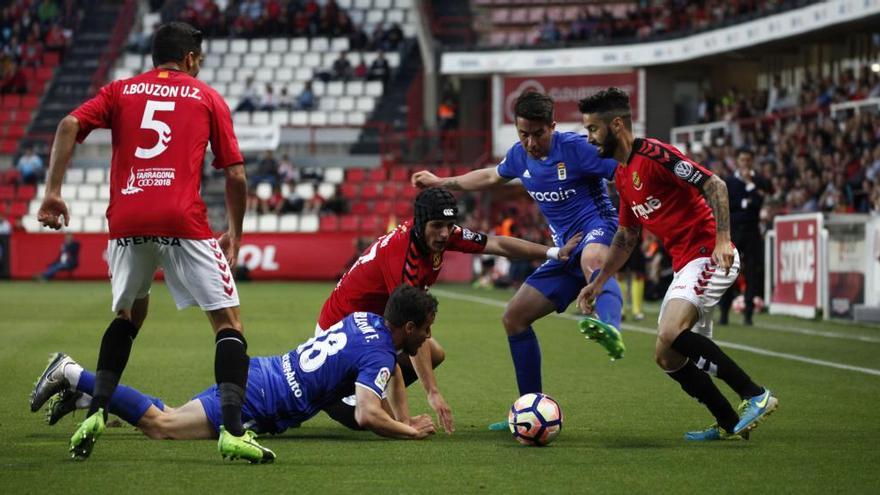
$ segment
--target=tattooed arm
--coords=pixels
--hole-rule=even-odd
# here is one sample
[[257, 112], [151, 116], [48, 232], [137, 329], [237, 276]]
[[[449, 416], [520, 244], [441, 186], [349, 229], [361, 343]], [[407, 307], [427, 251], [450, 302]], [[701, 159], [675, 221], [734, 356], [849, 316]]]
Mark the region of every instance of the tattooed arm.
[[581, 291], [577, 299], [578, 306], [586, 315], [592, 312], [592, 301], [601, 291], [606, 281], [622, 268], [629, 258], [633, 249], [640, 244], [641, 227], [628, 227], [620, 226], [614, 236], [606, 259], [598, 276], [585, 287]]
[[701, 191], [706, 201], [712, 210], [716, 223], [716, 244], [712, 256], [713, 261], [719, 266], [725, 270], [725, 275], [728, 274], [734, 258], [733, 248], [731, 242], [728, 192], [725, 182], [717, 176], [713, 176], [702, 184]]
[[413, 185], [420, 188], [437, 187], [441, 187], [455, 191], [464, 191], [481, 190], [494, 185], [508, 182], [510, 179], [499, 175], [495, 166], [485, 168], [472, 171], [462, 175], [446, 178], [441, 178], [428, 171], [420, 171], [413, 174], [411, 181]]

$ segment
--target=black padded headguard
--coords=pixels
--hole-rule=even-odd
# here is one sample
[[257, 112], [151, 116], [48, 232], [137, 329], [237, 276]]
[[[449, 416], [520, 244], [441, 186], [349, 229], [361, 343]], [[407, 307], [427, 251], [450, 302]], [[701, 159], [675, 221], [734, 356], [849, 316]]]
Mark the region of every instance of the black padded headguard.
[[458, 220], [458, 210], [456, 198], [448, 190], [441, 188], [429, 188], [420, 192], [417, 196], [414, 203], [414, 213], [413, 230], [415, 237], [423, 251], [427, 252], [427, 247], [424, 241], [425, 227], [428, 222], [434, 220], [450, 220], [454, 222]]

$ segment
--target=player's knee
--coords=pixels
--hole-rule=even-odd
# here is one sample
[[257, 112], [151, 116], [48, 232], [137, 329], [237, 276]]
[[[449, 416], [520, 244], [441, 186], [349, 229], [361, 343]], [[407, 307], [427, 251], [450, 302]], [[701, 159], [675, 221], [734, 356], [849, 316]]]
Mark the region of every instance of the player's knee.
[[502, 317], [502, 322], [506, 331], [509, 336], [515, 335], [527, 330], [531, 322], [524, 318], [515, 308], [507, 307]]

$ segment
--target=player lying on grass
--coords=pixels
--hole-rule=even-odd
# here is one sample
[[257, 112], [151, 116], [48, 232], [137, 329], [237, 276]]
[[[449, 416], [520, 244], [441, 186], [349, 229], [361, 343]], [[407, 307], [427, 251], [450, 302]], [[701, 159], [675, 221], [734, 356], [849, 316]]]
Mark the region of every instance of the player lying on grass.
[[[394, 230], [373, 242], [342, 278], [324, 304], [317, 321], [316, 336], [347, 315], [357, 311], [381, 312], [392, 290], [401, 283], [422, 288], [430, 287], [437, 279], [443, 266], [444, 253], [449, 252], [480, 253], [527, 259], [545, 259], [565, 263], [582, 238], [581, 232], [573, 232], [571, 238], [559, 247], [550, 247], [507, 236], [490, 236], [457, 225], [458, 211], [456, 199], [449, 191], [439, 188], [429, 188], [420, 192], [415, 199], [413, 219], [405, 221]], [[406, 386], [420, 379], [427, 394], [428, 403], [437, 414], [440, 424], [450, 434], [454, 429], [452, 412], [439, 390], [432, 370], [444, 360], [444, 352], [435, 339], [430, 337], [415, 356], [401, 356], [398, 360]], [[356, 428], [353, 400], [340, 401], [324, 409], [334, 419], [351, 428]]]
[[[243, 420], [249, 429], [259, 433], [279, 433], [299, 425], [319, 412], [324, 406], [352, 393], [356, 394], [355, 418], [360, 426], [382, 436], [404, 439], [422, 439], [434, 433], [435, 427], [429, 415], [410, 417], [402, 379], [396, 364], [396, 354], [400, 351], [412, 356], [430, 335], [437, 308], [437, 300], [420, 288], [402, 285], [391, 294], [383, 316], [364, 312], [352, 314], [317, 337], [282, 355], [250, 359], [247, 392], [242, 410]], [[216, 385], [203, 391], [181, 407], [171, 409], [159, 399], [120, 384], [109, 401], [109, 410], [154, 439], [216, 439], [222, 422], [220, 396]], [[31, 396], [31, 407], [35, 412], [50, 400], [47, 416], [50, 424], [77, 408], [87, 408], [96, 377], [65, 354], [57, 353], [39, 379]], [[248, 458], [246, 453], [237, 451], [230, 456]]]

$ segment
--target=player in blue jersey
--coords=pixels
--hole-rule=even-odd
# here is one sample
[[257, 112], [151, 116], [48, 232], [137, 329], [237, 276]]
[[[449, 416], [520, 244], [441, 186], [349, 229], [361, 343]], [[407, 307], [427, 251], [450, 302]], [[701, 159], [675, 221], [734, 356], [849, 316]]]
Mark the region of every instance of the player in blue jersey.
[[[547, 261], [528, 278], [508, 304], [503, 317], [503, 324], [507, 333], [520, 394], [542, 392], [540, 346], [531, 324], [554, 311], [563, 312], [587, 283], [595, 277], [607, 256], [611, 240], [617, 228], [617, 213], [607, 194], [606, 181], [613, 178], [617, 164], [616, 160], [600, 158], [595, 147], [584, 137], [575, 133], [556, 132], [553, 117], [553, 101], [548, 95], [527, 91], [516, 100], [514, 108], [519, 142], [511, 147], [500, 165], [472, 171], [464, 175], [440, 179], [428, 170], [413, 174], [412, 183], [418, 187], [442, 187], [452, 190], [480, 190], [516, 179], [520, 180], [530, 196], [535, 200], [548, 223], [557, 247], [582, 231], [584, 237], [567, 262]], [[615, 279], [610, 278], [596, 300], [597, 318], [589, 316], [581, 323], [581, 331], [605, 346], [613, 359], [621, 358], [625, 349], [619, 331], [622, 303], [621, 291]], [[507, 429], [506, 421], [491, 425], [492, 429]]]
[[[423, 439], [436, 431], [429, 415], [410, 417], [401, 373], [395, 362], [398, 350], [413, 356], [430, 335], [438, 301], [425, 291], [413, 286], [401, 285], [390, 296], [383, 316], [362, 312], [350, 315], [319, 336], [282, 355], [250, 359], [247, 391], [241, 415], [248, 428], [258, 433], [279, 433], [298, 426], [321, 411], [323, 407], [353, 393], [356, 397], [355, 419], [361, 427], [383, 436], [405, 439]], [[220, 396], [215, 384], [179, 408], [168, 407], [158, 398], [148, 396], [130, 387], [119, 385], [110, 399], [109, 411], [142, 430], [147, 437], [159, 439], [216, 439], [222, 422]], [[38, 409], [52, 397], [49, 413], [51, 424], [76, 407], [86, 407], [94, 387], [95, 375], [84, 369], [68, 356], [58, 353], [37, 382], [32, 397]]]

